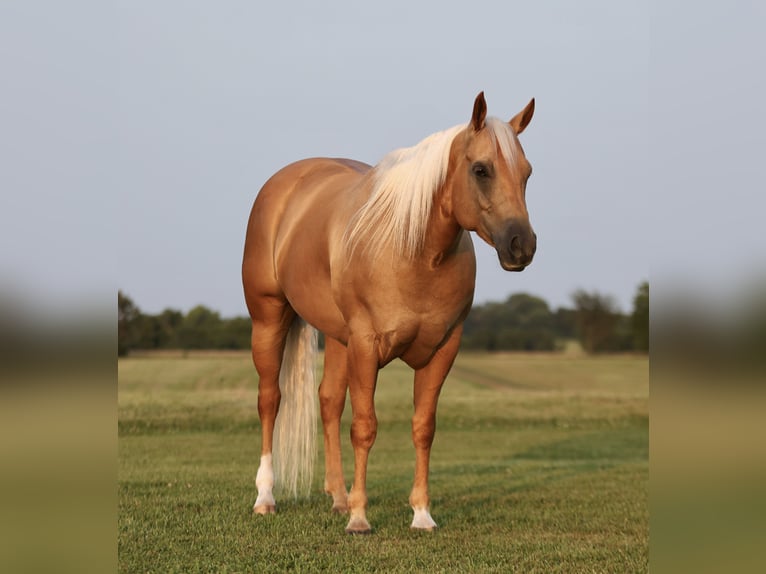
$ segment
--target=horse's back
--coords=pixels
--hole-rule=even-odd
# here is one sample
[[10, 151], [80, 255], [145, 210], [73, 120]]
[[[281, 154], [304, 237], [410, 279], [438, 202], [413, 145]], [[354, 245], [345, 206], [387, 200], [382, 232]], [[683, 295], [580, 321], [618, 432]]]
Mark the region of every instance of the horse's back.
[[282, 168], [267, 180], [256, 197], [251, 213], [247, 233], [248, 238], [255, 232], [272, 230], [279, 222], [281, 216], [289, 202], [297, 195], [302, 200], [306, 199], [307, 194], [313, 194], [327, 188], [327, 182], [338, 179], [357, 180], [370, 169], [369, 165], [353, 160], [342, 158], [311, 158], [295, 162]]

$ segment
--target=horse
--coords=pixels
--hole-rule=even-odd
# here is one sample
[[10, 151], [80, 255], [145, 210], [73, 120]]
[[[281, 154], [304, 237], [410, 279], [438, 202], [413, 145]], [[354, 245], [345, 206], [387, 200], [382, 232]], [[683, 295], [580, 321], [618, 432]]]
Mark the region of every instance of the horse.
[[[532, 262], [537, 243], [526, 206], [526, 184], [532, 170], [518, 139], [534, 115], [534, 98], [508, 122], [489, 116], [483, 91], [475, 99], [470, 122], [431, 135], [414, 146], [390, 152], [374, 167], [356, 160], [337, 158], [308, 158], [282, 168], [265, 183], [255, 199], [247, 226], [242, 269], [245, 300], [252, 322], [252, 358], [258, 374], [258, 411], [262, 432], [261, 455], [256, 477], [257, 497], [252, 511], [257, 514], [275, 513], [274, 482], [288, 494], [310, 487], [315, 450], [317, 393], [323, 426], [325, 462], [324, 491], [332, 497], [332, 512], [348, 513], [347, 534], [367, 534], [372, 530], [366, 516], [368, 500], [366, 486], [368, 456], [376, 438], [377, 426], [374, 397], [379, 369], [398, 357], [414, 370], [412, 434], [416, 463], [409, 503], [413, 511], [412, 529], [430, 531], [438, 527], [431, 515], [428, 485], [430, 453], [435, 431], [438, 394], [457, 355], [464, 320], [471, 307], [475, 286], [476, 261], [470, 230], [496, 249], [500, 265], [507, 271], [522, 271]], [[351, 435], [354, 457], [353, 484], [347, 492], [341, 462], [340, 421], [348, 390], [352, 410]], [[317, 329], [325, 335], [324, 372], [317, 392], [314, 380]]]

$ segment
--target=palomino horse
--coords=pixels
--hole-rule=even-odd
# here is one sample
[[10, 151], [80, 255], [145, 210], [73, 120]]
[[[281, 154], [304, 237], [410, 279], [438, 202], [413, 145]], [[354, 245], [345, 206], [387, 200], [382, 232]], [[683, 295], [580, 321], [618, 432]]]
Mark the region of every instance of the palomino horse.
[[[324, 373], [318, 393], [323, 424], [326, 467], [324, 489], [333, 499], [332, 511], [350, 513], [347, 533], [368, 533], [366, 480], [368, 455], [378, 432], [374, 401], [378, 370], [397, 357], [414, 369], [414, 413], [411, 432], [416, 454], [415, 477], [409, 500], [414, 513], [412, 529], [433, 530], [436, 526], [429, 509], [428, 477], [438, 395], [457, 353], [464, 320], [471, 306], [475, 283], [475, 256], [469, 230], [495, 248], [503, 269], [520, 272], [531, 262], [537, 246], [525, 203], [525, 188], [531, 169], [517, 138], [533, 117], [534, 100], [508, 122], [486, 117], [487, 105], [482, 92], [476, 97], [470, 123], [431, 135], [413, 147], [391, 152], [375, 167], [349, 159], [313, 158], [288, 165], [268, 180], [254, 202], [247, 229], [242, 270], [245, 298], [252, 321], [252, 357], [259, 376], [258, 408], [262, 430], [262, 450], [256, 481], [258, 493], [253, 512], [264, 514], [276, 512], [272, 490], [276, 479], [288, 493], [310, 483], [316, 430], [314, 373], [315, 328], [326, 334]], [[340, 420], [348, 388], [352, 407], [351, 439], [354, 453], [354, 480], [348, 494], [341, 469]]]

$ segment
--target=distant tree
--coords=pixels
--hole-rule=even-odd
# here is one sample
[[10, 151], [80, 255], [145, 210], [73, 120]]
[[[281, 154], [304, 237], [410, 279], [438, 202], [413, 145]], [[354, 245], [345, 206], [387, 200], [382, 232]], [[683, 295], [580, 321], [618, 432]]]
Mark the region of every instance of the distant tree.
[[559, 307], [553, 314], [553, 330], [557, 338], [562, 339], [573, 339], [577, 337], [577, 320], [576, 311], [569, 308]]
[[515, 317], [516, 321], [519, 326], [548, 327], [551, 325], [551, 313], [547, 302], [542, 298], [525, 293], [519, 293], [509, 296], [506, 302], [509, 314]]
[[553, 333], [553, 317], [547, 302], [539, 297], [524, 293], [510, 295], [506, 303], [509, 320], [508, 326], [504, 331], [505, 336], [511, 336], [511, 344], [505, 347], [531, 351], [548, 350], [553, 350], [555, 343], [555, 337]]
[[465, 349], [480, 349], [486, 351], [492, 351], [496, 350], [497, 344], [494, 318], [499, 307], [499, 303], [487, 303], [484, 305], [477, 305], [471, 308], [471, 311], [466, 318], [463, 328], [462, 347]]
[[119, 291], [118, 296], [118, 354], [125, 355], [132, 349], [246, 349], [250, 348], [251, 328], [251, 320], [246, 317], [236, 317], [223, 320], [218, 313], [202, 305], [198, 305], [185, 314], [178, 310], [167, 308], [158, 315], [142, 314], [131, 299]]
[[503, 303], [493, 302], [474, 307], [467, 318], [464, 327], [463, 348], [492, 351], [501, 350], [553, 350], [555, 343], [552, 315], [546, 301], [538, 297], [525, 293], [513, 294]]
[[616, 322], [613, 334], [605, 343], [600, 350], [605, 351], [631, 351], [635, 349], [634, 341], [634, 337], [631, 320], [631, 316], [617, 312], [616, 317]]
[[159, 344], [159, 348], [177, 348], [180, 346], [179, 337], [179, 332], [184, 320], [184, 316], [182, 312], [178, 310], [167, 308], [158, 317], [161, 334]]
[[572, 296], [575, 309], [579, 338], [584, 350], [589, 353], [611, 350], [615, 348], [614, 342], [620, 317], [616, 305], [611, 297], [594, 292], [590, 293], [583, 290], [577, 290]]
[[166, 309], [158, 315], [143, 315], [139, 323], [139, 335], [136, 347], [144, 349], [178, 348], [180, 346], [179, 339], [179, 334], [185, 316], [179, 311], [171, 309]]
[[631, 317], [631, 324], [633, 336], [633, 345], [636, 350], [647, 352], [649, 351], [649, 284], [645, 281], [640, 284], [633, 300], [633, 311]]
[[130, 349], [135, 348], [137, 343], [139, 322], [141, 321], [141, 313], [130, 297], [118, 290], [118, 356], [124, 356], [129, 353]]
[[144, 314], [137, 323], [136, 329], [137, 333], [136, 343], [135, 347], [142, 349], [153, 349], [160, 348], [160, 344], [162, 337], [161, 327], [157, 316]]
[[209, 309], [202, 305], [198, 305], [189, 311], [183, 320], [178, 333], [180, 347], [184, 349], [207, 349], [218, 348], [221, 334], [221, 319], [218, 313]]
[[237, 317], [223, 320], [221, 324], [221, 334], [218, 343], [218, 348], [229, 349], [246, 349], [250, 347], [252, 323], [250, 319], [245, 317]]

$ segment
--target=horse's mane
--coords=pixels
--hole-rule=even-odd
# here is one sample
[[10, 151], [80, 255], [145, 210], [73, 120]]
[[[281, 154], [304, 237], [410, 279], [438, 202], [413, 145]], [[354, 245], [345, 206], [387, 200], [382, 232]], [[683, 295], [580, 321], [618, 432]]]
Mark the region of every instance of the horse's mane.
[[[374, 255], [387, 245], [392, 244], [395, 253], [410, 260], [421, 252], [424, 244], [426, 231], [435, 193], [442, 185], [447, 172], [451, 145], [455, 137], [468, 126], [462, 124], [428, 136], [413, 147], [397, 149], [386, 155], [372, 170], [373, 183], [369, 198], [350, 220], [344, 236], [344, 242], [349, 253], [358, 247], [363, 237], [366, 241], [365, 249]], [[486, 125], [489, 135], [497, 142], [506, 161], [514, 162], [518, 145], [516, 137], [508, 123], [496, 118], [487, 118]]]

